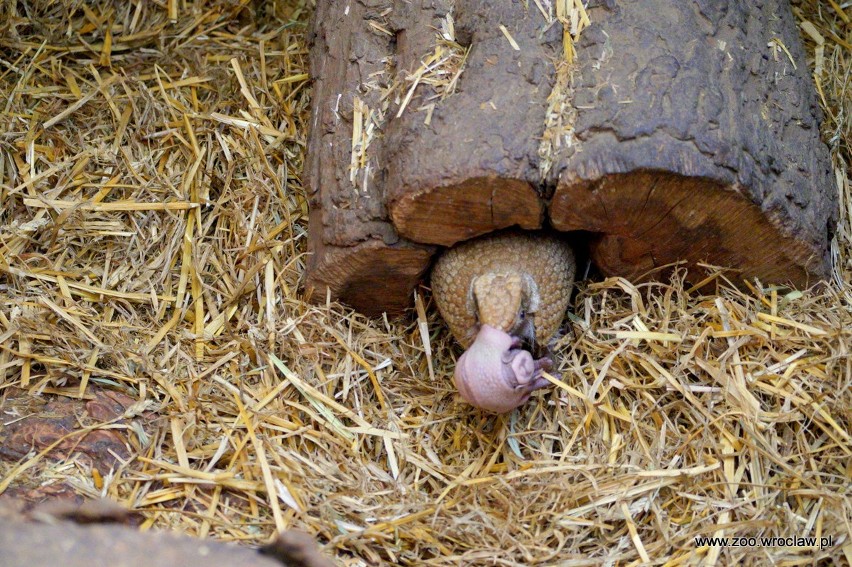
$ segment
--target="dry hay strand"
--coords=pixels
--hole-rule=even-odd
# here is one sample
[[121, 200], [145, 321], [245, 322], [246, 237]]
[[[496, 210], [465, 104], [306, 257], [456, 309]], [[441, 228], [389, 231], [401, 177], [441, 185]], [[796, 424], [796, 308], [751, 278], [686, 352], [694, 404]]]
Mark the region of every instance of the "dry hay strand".
[[821, 103], [824, 116], [822, 127], [823, 138], [828, 144], [832, 154], [840, 206], [839, 222], [832, 251], [836, 268], [835, 273], [835, 284], [843, 289], [849, 301], [852, 282], [852, 193], [850, 189], [849, 165], [852, 158], [852, 100], [850, 96], [850, 77], [852, 73], [852, 42], [848, 41], [850, 18], [848, 8], [843, 8], [833, 0], [826, 4], [813, 0], [808, 0], [792, 8], [799, 22], [809, 58], [808, 62]]
[[[433, 51], [423, 56], [418, 67], [412, 71], [399, 68], [395, 57], [389, 56], [384, 61], [385, 68], [366, 77], [362, 84], [363, 92], [374, 102], [372, 107], [358, 96], [353, 97], [353, 106], [350, 167], [350, 181], [355, 189], [359, 189], [366, 194], [373, 175], [382, 169], [376, 153], [368, 151], [372, 142], [382, 135], [392, 103], [398, 107], [396, 117], [402, 116], [417, 93], [417, 112], [424, 112], [424, 124], [429, 125], [437, 104], [454, 94], [471, 46], [463, 47], [456, 40], [451, 4], [434, 37]], [[385, 18], [393, 8], [388, 8], [367, 21], [373, 33], [393, 37]]]
[[[16, 422], [38, 419], [40, 400], [88, 400], [104, 389], [132, 401], [109, 420], [81, 412], [63, 457], [42, 445], [16, 460], [0, 460], [0, 492], [37, 496], [63, 490], [85, 497], [107, 496], [145, 515], [144, 528], [171, 528], [198, 535], [259, 545], [277, 530], [295, 526], [312, 533], [341, 564], [629, 564], [638, 562], [744, 564], [839, 562], [851, 556], [852, 272], [850, 241], [848, 51], [841, 42], [848, 28], [840, 11], [805, 1], [796, 10], [823, 36], [821, 90], [844, 209], [837, 243], [839, 276], [834, 285], [796, 292], [749, 282], [750, 292], [738, 291], [723, 270], [714, 271], [716, 293], [703, 295], [675, 276], [670, 282], [637, 286], [619, 279], [582, 285], [557, 354], [561, 376], [520, 411], [501, 417], [484, 415], [459, 402], [449, 379], [458, 350], [425, 294], [407, 318], [368, 320], [336, 304], [309, 305], [298, 292], [304, 268], [307, 204], [301, 177], [309, 112], [304, 9], [296, 22], [279, 19], [300, 13], [300, 4], [167, 3], [6, 3], [0, 10], [0, 91], [5, 107], [0, 119], [0, 374], [1, 437]], [[832, 546], [746, 548], [696, 546], [695, 536], [830, 536]], [[105, 466], [73, 449], [93, 429], [118, 434], [126, 450]]]
[[421, 86], [429, 86], [432, 94], [421, 94], [421, 106], [416, 110], [427, 112], [423, 122], [428, 126], [437, 101], [442, 101], [454, 94], [460, 77], [463, 71], [471, 46], [463, 46], [457, 42], [452, 13], [452, 6], [441, 21], [441, 29], [436, 33], [434, 51], [421, 59], [420, 66], [411, 73], [404, 73], [404, 77], [393, 86], [399, 107], [396, 116], [402, 116], [413, 96]]
[[554, 164], [562, 153], [573, 146], [574, 124], [576, 120], [576, 111], [572, 105], [574, 75], [576, 68], [576, 51], [574, 46], [579, 40], [583, 30], [592, 23], [581, 0], [557, 0], [555, 17], [553, 11], [553, 6], [548, 2], [546, 10], [540, 1], [536, 0], [536, 5], [549, 25], [560, 24], [563, 31], [563, 49], [562, 58], [555, 61], [556, 79], [547, 101], [544, 130], [537, 154], [540, 159], [539, 168], [541, 179], [546, 180]]

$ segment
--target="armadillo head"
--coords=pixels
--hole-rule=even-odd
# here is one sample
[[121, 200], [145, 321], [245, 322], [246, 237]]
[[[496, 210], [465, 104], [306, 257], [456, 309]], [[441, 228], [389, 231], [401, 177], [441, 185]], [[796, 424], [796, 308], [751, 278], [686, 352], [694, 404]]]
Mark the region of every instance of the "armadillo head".
[[480, 324], [499, 329], [528, 342], [535, 341], [535, 332], [533, 316], [540, 306], [540, 299], [537, 286], [530, 276], [514, 272], [502, 273], [489, 272], [473, 279], [469, 294], [469, 299], [477, 314]]
[[481, 409], [496, 413], [508, 412], [526, 402], [534, 390], [549, 385], [548, 381], [540, 375], [543, 369], [549, 369], [551, 361], [547, 359], [534, 360], [529, 352], [520, 348], [520, 340], [490, 325], [482, 325], [474, 341], [458, 361], [454, 375], [454, 381], [462, 397], [470, 404]]

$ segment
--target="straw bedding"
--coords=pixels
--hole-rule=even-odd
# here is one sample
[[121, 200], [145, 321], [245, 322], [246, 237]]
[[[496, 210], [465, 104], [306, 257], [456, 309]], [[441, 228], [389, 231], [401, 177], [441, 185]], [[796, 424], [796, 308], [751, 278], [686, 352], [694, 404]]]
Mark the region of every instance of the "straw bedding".
[[[91, 399], [102, 390], [125, 395], [124, 413], [106, 421], [84, 415], [62, 441], [72, 447], [59, 459], [46, 447], [0, 463], [0, 492], [31, 491], [62, 485], [84, 498], [104, 495], [144, 514], [143, 528], [169, 528], [200, 536], [260, 545], [275, 531], [295, 526], [309, 532], [342, 564], [626, 565], [651, 561], [657, 564], [849, 564], [852, 559], [852, 354], [852, 271], [849, 176], [852, 49], [848, 9], [833, 1], [795, 3], [826, 117], [822, 136], [831, 146], [843, 211], [836, 246], [837, 277], [830, 284], [796, 292], [753, 281], [738, 292], [732, 273], [714, 272], [715, 294], [699, 293], [680, 279], [638, 286], [619, 279], [581, 283], [557, 353], [562, 379], [511, 417], [486, 416], [459, 402], [449, 378], [459, 352], [423, 288], [410, 314], [398, 320], [368, 320], [339, 305], [307, 303], [300, 289], [305, 260], [307, 205], [301, 178], [310, 101], [305, 32], [311, 6], [297, 2], [91, 2], [6, 2], [0, 8], [0, 403], [3, 426], [39, 417], [43, 400]], [[831, 536], [831, 547], [697, 547], [694, 538], [700, 536]], [[72, 449], [84, 433], [98, 428], [120, 436], [126, 447], [108, 468]]]

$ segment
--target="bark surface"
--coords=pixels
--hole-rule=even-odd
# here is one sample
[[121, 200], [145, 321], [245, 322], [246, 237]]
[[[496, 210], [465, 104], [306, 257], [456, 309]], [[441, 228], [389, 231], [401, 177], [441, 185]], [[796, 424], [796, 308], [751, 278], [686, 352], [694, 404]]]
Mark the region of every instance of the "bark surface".
[[709, 1], [659, 4], [659, 9], [649, 8], [648, 3], [610, 2], [591, 11], [593, 26], [582, 35], [574, 98], [576, 143], [561, 160], [556, 192], [549, 210], [551, 222], [559, 230], [590, 230], [601, 235], [592, 248], [592, 258], [605, 273], [632, 276], [681, 259], [693, 266], [701, 262], [740, 269], [738, 279], [757, 277], [766, 282], [804, 286], [829, 273], [828, 247], [837, 207], [828, 151], [819, 139], [820, 111], [793, 16], [785, 0], [746, 3]]

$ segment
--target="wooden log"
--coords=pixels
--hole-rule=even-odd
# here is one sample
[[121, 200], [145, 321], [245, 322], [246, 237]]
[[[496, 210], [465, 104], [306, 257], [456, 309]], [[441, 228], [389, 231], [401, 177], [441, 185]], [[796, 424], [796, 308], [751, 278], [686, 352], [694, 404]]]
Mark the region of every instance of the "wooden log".
[[[384, 173], [378, 165], [378, 141], [366, 135], [380, 119], [371, 113], [381, 112], [384, 86], [393, 79], [388, 72], [388, 61], [396, 40], [376, 30], [368, 24], [379, 21], [386, 8], [383, 2], [330, 1], [317, 3], [311, 39], [311, 71], [314, 81], [312, 123], [304, 175], [310, 206], [306, 286], [315, 300], [324, 301], [328, 292], [334, 300], [340, 299], [368, 315], [400, 311], [408, 305], [411, 291], [427, 268], [434, 248], [419, 245], [400, 239], [388, 216], [384, 195]], [[353, 145], [356, 128], [361, 129], [357, 146]], [[352, 168], [353, 160], [362, 167]]]
[[[512, 225], [531, 230], [543, 226], [545, 205], [541, 189], [537, 154], [546, 111], [546, 100], [554, 83], [549, 60], [562, 37], [556, 25], [542, 38], [544, 20], [538, 12], [525, 10], [521, 3], [486, 0], [456, 2], [452, 17], [457, 38], [468, 50], [460, 80], [464, 87], [436, 105], [426, 126], [422, 112], [404, 112], [388, 124], [384, 159], [388, 168], [387, 199], [394, 225], [402, 236], [412, 241], [450, 246], [458, 242]], [[435, 33], [410, 33], [423, 20], [422, 11], [413, 11], [393, 21], [403, 40], [396, 45], [404, 60], [415, 62], [406, 71], [418, 64], [422, 54], [435, 50]], [[432, 20], [446, 18], [445, 12], [425, 8]], [[425, 101], [407, 103], [413, 109], [429, 103]]]
[[827, 150], [819, 140], [819, 107], [787, 0], [755, 2], [593, 2], [588, 12], [592, 24], [580, 35], [573, 66], [565, 67], [562, 24], [547, 20], [533, 3], [486, 0], [330, 0], [318, 3], [311, 36], [311, 67], [314, 80], [314, 104], [305, 177], [311, 206], [307, 284], [318, 300], [327, 292], [366, 313], [397, 312], [410, 303], [411, 289], [427, 270], [433, 254], [445, 246], [510, 226], [589, 232], [591, 258], [605, 274], [634, 276], [681, 259], [694, 271], [701, 262], [735, 268], [744, 277], [803, 286], [829, 274], [829, 245], [837, 207]]
[[805, 286], [829, 274], [829, 240], [834, 228], [837, 204], [827, 149], [819, 140], [820, 111], [794, 21], [786, 0], [768, 0], [761, 2], [607, 2], [589, 13], [594, 25], [581, 36], [573, 102], [575, 143], [560, 156], [557, 188], [548, 213], [557, 230], [587, 230], [601, 234], [591, 248], [592, 259], [605, 273], [635, 277], [650, 269], [684, 259], [692, 268], [701, 262], [739, 269], [735, 279], [759, 277], [762, 281]]

